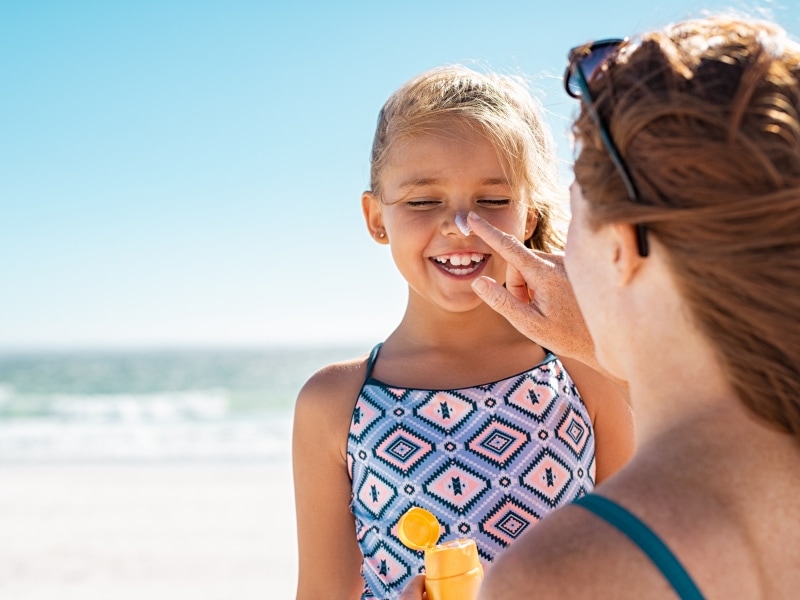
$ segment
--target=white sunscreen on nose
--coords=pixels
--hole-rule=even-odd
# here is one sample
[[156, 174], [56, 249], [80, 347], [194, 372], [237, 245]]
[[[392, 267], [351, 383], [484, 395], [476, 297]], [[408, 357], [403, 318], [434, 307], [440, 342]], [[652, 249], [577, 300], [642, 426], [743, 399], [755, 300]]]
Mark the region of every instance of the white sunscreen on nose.
[[471, 229], [467, 221], [467, 213], [460, 212], [456, 214], [455, 221], [456, 225], [463, 235], [468, 236], [471, 234]]

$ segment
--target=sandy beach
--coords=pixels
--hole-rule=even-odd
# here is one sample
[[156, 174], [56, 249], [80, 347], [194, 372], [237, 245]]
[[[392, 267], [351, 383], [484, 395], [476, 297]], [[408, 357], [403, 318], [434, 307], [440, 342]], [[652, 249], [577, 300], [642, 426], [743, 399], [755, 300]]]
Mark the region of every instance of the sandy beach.
[[288, 458], [282, 461], [211, 463], [115, 463], [51, 465], [0, 465], [0, 597], [16, 600], [172, 600], [293, 599], [297, 567], [291, 470]]

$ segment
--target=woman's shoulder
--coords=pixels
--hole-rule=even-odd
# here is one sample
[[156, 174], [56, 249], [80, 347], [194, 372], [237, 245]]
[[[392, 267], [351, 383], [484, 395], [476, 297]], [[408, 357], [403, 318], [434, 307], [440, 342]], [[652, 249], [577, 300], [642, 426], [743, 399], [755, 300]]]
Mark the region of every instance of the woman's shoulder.
[[586, 512], [575, 506], [565, 506], [551, 513], [502, 554], [488, 570], [481, 592], [480, 600], [508, 600], [526, 597], [546, 599], [581, 597], [604, 598], [633, 598], [619, 589], [618, 582], [624, 580], [614, 563], [626, 562], [629, 568], [637, 568], [635, 560], [628, 561], [614, 533], [607, 531]]
[[[747, 521], [755, 521], [754, 517], [743, 518], [740, 507], [733, 506], [730, 497], [702, 484], [689, 485], [696, 477], [672, 474], [681, 470], [668, 465], [654, 469], [649, 459], [614, 477], [595, 491], [612, 503], [611, 511], [607, 505], [596, 508], [568, 505], [551, 513], [502, 554], [488, 571], [481, 600], [506, 600], [529, 596], [543, 599], [581, 597], [625, 599], [630, 598], [676, 598], [672, 585], [687, 586], [687, 581], [677, 574], [669, 555], [675, 558], [693, 584], [707, 597], [788, 597], [784, 591], [796, 589], [800, 576], [792, 574], [793, 559], [784, 548], [795, 547], [800, 536], [796, 527], [761, 514], [758, 531], [748, 530]], [[763, 543], [771, 530], [777, 535], [772, 544]], [[775, 508], [779, 510], [783, 503], [777, 502]]]
[[521, 539], [505, 551], [488, 572], [480, 600], [508, 600], [529, 596], [543, 599], [578, 598], [589, 597], [602, 600], [635, 598], [672, 599], [675, 594], [668, 582], [643, 551], [615, 526], [577, 505], [568, 505], [551, 513]]

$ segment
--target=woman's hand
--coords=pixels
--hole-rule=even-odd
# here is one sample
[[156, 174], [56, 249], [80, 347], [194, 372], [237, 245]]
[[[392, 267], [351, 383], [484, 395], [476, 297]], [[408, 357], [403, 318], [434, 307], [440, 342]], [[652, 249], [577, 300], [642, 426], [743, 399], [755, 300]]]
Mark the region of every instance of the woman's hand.
[[476, 294], [491, 307], [506, 318], [519, 331], [537, 343], [558, 355], [571, 357], [601, 371], [595, 357], [594, 345], [587, 329], [566, 274], [562, 256], [528, 249], [516, 238], [497, 229], [472, 211], [468, 216], [468, 222], [472, 231], [500, 255], [508, 263], [505, 287], [488, 277], [480, 277], [473, 281], [472, 287]]
[[398, 600], [424, 600], [428, 597], [425, 593], [425, 574], [420, 574], [411, 579], [411, 580], [404, 589]]

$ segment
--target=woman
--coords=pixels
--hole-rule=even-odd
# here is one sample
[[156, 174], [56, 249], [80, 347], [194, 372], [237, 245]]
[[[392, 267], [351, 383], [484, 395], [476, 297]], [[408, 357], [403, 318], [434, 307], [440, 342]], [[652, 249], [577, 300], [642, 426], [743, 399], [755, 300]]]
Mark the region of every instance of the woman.
[[[606, 372], [627, 383], [637, 423], [637, 449], [631, 462], [587, 496], [551, 514], [489, 568], [479, 597], [488, 600], [519, 598], [789, 598], [800, 590], [800, 500], [800, 166], [800, 48], [776, 24], [720, 17], [683, 22], [643, 36], [638, 42], [606, 41], [580, 47], [571, 53], [566, 84], [571, 95], [581, 98], [581, 111], [574, 126], [579, 150], [571, 194], [572, 217], [564, 265], [594, 345], [553, 334], [536, 340], [558, 352], [593, 353]], [[535, 272], [548, 273], [548, 265], [472, 216], [469, 225], [518, 269], [506, 294], [484, 279], [475, 290], [527, 334], [537, 336], [554, 305], [552, 291], [559, 264], [551, 264], [545, 289], [523, 287]], [[405, 597], [420, 597], [419, 579]]]

